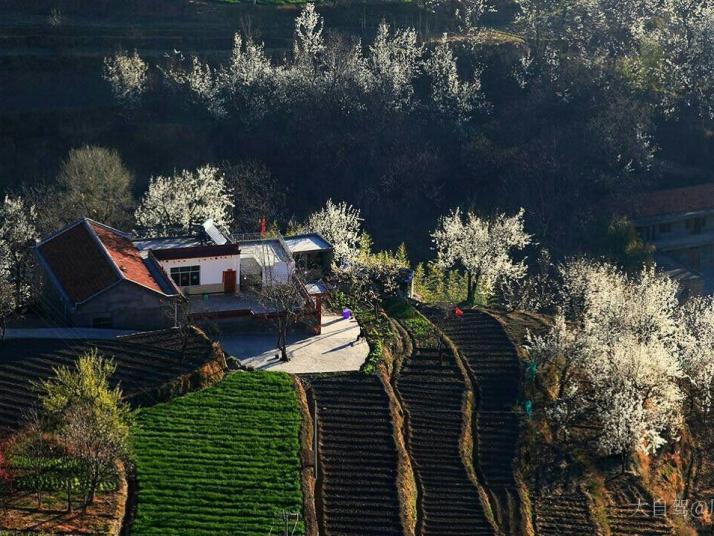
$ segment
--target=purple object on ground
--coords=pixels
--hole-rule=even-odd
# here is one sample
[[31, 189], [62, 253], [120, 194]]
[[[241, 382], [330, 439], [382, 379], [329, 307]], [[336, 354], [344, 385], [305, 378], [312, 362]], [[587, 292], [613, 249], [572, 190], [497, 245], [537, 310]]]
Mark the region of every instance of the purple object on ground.
[[349, 320], [352, 316], [352, 312], [350, 309], [346, 308], [344, 308], [342, 312], [342, 318], [345, 320]]

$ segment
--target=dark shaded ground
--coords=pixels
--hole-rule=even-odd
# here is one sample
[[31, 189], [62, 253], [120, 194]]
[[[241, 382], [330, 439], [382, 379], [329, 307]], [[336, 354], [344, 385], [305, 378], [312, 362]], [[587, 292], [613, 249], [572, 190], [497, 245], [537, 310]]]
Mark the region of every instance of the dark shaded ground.
[[[194, 54], [218, 61], [226, 57], [233, 45], [233, 35], [240, 31], [252, 33], [277, 58], [292, 48], [293, 25], [298, 6], [277, 7], [166, 0], [115, 2], [61, 1], [5, 1], [0, 2], [0, 191], [23, 183], [54, 179], [60, 163], [70, 149], [87, 143], [115, 147], [139, 178], [136, 191], [141, 192], [150, 174], [172, 171], [175, 167], [199, 165], [210, 159], [211, 155], [186, 154], [175, 149], [190, 141], [193, 133], [178, 124], [156, 124], [155, 118], [134, 118], [126, 122], [115, 114], [116, 106], [101, 76], [103, 58], [121, 49], [136, 50], [152, 63], [177, 49], [188, 55]], [[379, 2], [373, 4], [321, 6], [320, 10], [330, 30], [371, 38], [382, 19], [396, 26], [413, 26], [428, 34], [439, 31], [434, 20], [411, 4]], [[51, 18], [54, 9], [59, 15], [59, 22], [52, 25]], [[166, 141], [159, 146], [151, 142], [158, 137]], [[205, 125], [194, 125], [199, 134]]]
[[15, 428], [21, 421], [24, 413], [36, 403], [36, 396], [32, 388], [32, 382], [51, 376], [56, 366], [72, 366], [79, 355], [93, 348], [97, 349], [103, 357], [113, 358], [118, 368], [112, 380], [121, 387], [127, 399], [138, 402], [147, 403], [160, 396], [160, 389], [180, 377], [195, 371], [216, 358], [211, 341], [196, 331], [185, 339], [185, 350], [181, 351], [184, 341], [173, 329], [128, 336], [118, 339], [93, 341], [89, 340], [69, 341], [58, 339], [12, 339], [0, 343], [0, 428]]

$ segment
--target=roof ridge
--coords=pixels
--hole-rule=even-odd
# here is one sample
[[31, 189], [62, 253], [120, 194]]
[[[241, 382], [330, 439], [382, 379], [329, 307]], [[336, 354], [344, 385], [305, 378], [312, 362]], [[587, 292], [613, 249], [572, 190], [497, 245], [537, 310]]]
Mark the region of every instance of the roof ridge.
[[35, 244], [39, 249], [39, 247], [54, 239], [75, 227], [80, 224], [84, 222], [87, 218], [83, 217], [73, 221], [57, 230]]
[[127, 239], [132, 242], [132, 237], [131, 233], [118, 229], [114, 227], [98, 221], [88, 217], [82, 218], [92, 224], [98, 225]]
[[84, 222], [89, 231], [91, 236], [94, 240], [100, 247], [101, 251], [104, 253], [105, 257], [110, 263], [114, 269], [115, 273], [118, 275], [120, 280], [126, 280], [128, 279], [120, 268], [116, 263], [106, 246], [96, 232], [92, 224], [93, 223], [98, 223], [88, 218], [84, 218]]

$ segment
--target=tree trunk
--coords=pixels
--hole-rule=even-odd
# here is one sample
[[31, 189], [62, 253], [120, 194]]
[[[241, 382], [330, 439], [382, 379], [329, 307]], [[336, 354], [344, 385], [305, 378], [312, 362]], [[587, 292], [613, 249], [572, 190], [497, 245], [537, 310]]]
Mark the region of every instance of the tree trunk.
[[68, 477], [66, 483], [67, 507], [67, 511], [68, 513], [72, 513], [73, 509], [72, 504], [72, 483], [71, 478]]
[[466, 300], [469, 305], [473, 304], [475, 300], [475, 287], [473, 283], [473, 276], [471, 272], [467, 272], [467, 296]]
[[621, 474], [625, 474], [627, 472], [629, 459], [629, 454], [626, 450], [621, 453]]
[[96, 498], [96, 492], [99, 482], [99, 468], [95, 466], [92, 470], [92, 475], [90, 481], [86, 499], [85, 502], [85, 506], [93, 504]]
[[286, 343], [287, 335], [287, 320], [280, 320], [280, 339], [279, 346], [281, 353], [281, 361], [285, 362], [289, 361], [289, 357], [288, 357], [286, 348], [287, 342]]

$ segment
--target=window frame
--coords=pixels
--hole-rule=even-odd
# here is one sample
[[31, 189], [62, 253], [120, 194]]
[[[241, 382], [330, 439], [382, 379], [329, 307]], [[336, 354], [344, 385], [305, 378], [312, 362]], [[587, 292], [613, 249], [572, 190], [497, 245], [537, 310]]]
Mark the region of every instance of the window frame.
[[179, 287], [185, 287], [200, 286], [201, 282], [200, 271], [201, 273], [201, 265], [184, 265], [180, 266], [171, 267], [169, 275], [175, 284]]

